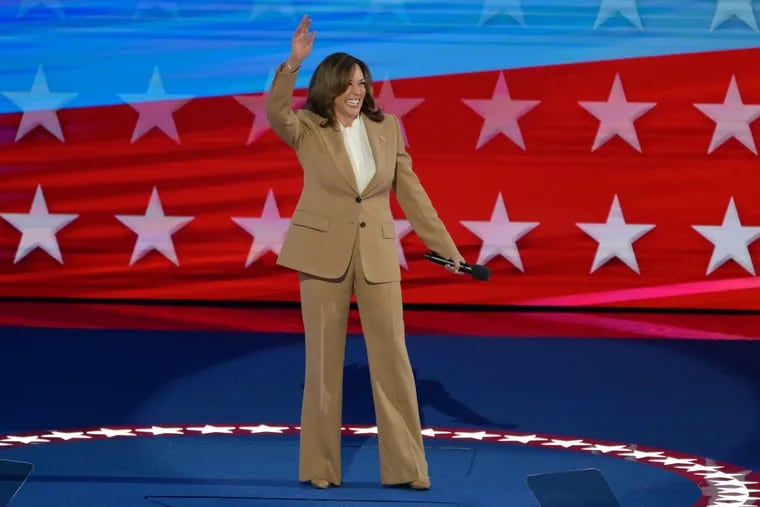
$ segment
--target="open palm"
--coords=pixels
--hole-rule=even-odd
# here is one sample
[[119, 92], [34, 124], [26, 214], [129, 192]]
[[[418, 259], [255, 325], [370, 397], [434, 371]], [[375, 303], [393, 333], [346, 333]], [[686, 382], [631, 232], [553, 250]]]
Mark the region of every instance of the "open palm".
[[295, 31], [292, 39], [291, 56], [294, 60], [300, 62], [307, 58], [311, 52], [316, 34], [316, 32], [309, 33], [311, 23], [311, 19], [304, 15]]

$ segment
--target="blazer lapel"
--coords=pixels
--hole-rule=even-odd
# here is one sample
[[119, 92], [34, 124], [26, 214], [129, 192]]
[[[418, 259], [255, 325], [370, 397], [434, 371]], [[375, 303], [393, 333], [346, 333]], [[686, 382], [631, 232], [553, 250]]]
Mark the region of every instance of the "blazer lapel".
[[364, 117], [363, 121], [369, 142], [375, 164], [375, 172], [373, 176], [362, 194], [363, 195], [370, 194], [381, 180], [381, 172], [385, 169], [383, 163], [385, 159], [385, 154], [388, 148], [387, 140], [382, 131], [381, 124]]
[[323, 129], [325, 141], [335, 163], [339, 173], [344, 177], [354, 192], [358, 194], [358, 187], [352, 165], [345, 146], [342, 133], [339, 127], [327, 127]]

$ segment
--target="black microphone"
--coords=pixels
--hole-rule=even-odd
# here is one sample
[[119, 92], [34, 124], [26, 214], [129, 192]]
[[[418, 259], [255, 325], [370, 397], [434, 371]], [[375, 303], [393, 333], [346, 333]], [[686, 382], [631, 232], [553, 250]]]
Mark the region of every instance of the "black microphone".
[[[469, 264], [462, 262], [459, 269], [461, 271], [470, 274], [475, 280], [487, 281], [490, 277], [490, 268], [477, 264]], [[445, 259], [436, 253], [434, 252], [424, 253], [425, 258], [437, 264], [454, 267], [455, 262], [449, 259]]]

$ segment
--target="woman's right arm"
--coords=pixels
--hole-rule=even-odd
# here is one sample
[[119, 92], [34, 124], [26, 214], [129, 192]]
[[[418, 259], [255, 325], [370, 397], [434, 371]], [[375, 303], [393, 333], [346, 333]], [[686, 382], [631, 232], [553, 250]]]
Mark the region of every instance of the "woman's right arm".
[[311, 52], [316, 32], [309, 33], [311, 21], [308, 16], [304, 16], [296, 29], [292, 38], [291, 52], [286, 62], [281, 65], [277, 70], [267, 98], [267, 116], [271, 127], [283, 141], [293, 148], [297, 148], [302, 136], [302, 127], [296, 115], [292, 109], [292, 98], [298, 69], [303, 61]]

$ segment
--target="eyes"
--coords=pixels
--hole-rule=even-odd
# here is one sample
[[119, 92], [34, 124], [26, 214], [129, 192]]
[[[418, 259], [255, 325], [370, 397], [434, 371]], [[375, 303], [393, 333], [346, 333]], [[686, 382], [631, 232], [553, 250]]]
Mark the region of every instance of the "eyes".
[[366, 81], [364, 80], [362, 80], [357, 83], [356, 83], [353, 81], [349, 81], [346, 88], [348, 89], [354, 86], [354, 85], [359, 86], [363, 88], [366, 87]]

